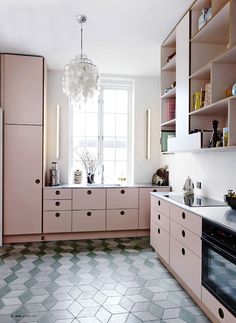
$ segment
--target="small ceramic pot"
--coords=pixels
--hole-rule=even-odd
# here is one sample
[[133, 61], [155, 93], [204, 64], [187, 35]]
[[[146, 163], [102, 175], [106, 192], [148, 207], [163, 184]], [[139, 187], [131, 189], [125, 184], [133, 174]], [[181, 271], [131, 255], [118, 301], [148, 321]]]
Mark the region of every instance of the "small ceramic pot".
[[232, 95], [235, 96], [236, 96], [236, 82], [232, 87]]

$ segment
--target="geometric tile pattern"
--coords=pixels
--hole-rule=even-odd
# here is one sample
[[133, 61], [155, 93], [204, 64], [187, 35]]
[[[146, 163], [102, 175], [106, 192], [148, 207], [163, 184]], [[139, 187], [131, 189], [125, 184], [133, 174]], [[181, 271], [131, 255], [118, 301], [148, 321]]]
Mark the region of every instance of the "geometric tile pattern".
[[203, 313], [160, 262], [156, 257], [149, 243], [149, 238], [125, 238], [121, 239], [84, 240], [74, 241], [46, 242], [4, 245], [0, 250], [0, 323], [22, 322], [57, 323], [74, 323], [79, 322], [96, 323], [121, 323], [158, 322], [175, 323], [188, 322], [205, 323], [209, 321]]

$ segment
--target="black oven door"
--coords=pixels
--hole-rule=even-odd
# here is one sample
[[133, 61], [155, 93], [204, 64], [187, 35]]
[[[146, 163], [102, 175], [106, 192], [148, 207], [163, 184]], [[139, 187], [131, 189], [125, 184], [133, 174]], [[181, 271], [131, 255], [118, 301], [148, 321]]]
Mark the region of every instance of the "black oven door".
[[202, 285], [212, 294], [236, 317], [236, 259], [235, 255], [229, 253], [214, 243], [202, 237], [202, 252], [203, 250], [202, 259]]

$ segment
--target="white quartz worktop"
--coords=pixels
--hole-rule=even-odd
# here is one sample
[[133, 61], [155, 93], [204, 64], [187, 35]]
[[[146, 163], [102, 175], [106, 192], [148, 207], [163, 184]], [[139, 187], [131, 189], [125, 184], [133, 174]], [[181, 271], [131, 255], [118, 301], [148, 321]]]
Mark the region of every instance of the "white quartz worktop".
[[43, 188], [53, 188], [57, 189], [64, 188], [125, 188], [123, 187], [132, 188], [148, 188], [150, 187], [154, 189], [157, 188], [163, 188], [161, 189], [168, 188], [169, 190], [170, 186], [160, 186], [149, 184], [108, 184], [89, 184], [83, 183], [85, 184], [63, 184], [56, 186], [46, 186]]
[[173, 192], [167, 192], [169, 193], [162, 192], [158, 192], [156, 193], [152, 192], [151, 194], [158, 197], [163, 199], [190, 212], [209, 220], [221, 225], [228, 229], [233, 231], [236, 232], [236, 211], [232, 209], [228, 206], [217, 206], [211, 207], [213, 206], [205, 207], [191, 207], [173, 200], [172, 200], [165, 196], [166, 195], [179, 195], [179, 193]]

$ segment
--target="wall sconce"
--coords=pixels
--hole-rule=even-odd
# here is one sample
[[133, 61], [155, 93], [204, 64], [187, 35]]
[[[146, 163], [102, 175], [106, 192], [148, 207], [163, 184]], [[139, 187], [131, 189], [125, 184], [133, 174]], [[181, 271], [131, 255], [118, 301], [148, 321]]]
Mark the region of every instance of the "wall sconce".
[[150, 133], [151, 129], [150, 124], [150, 109], [147, 109], [146, 112], [146, 159], [150, 159]]

